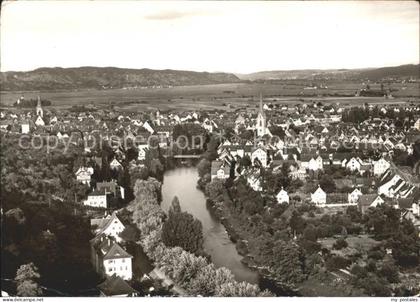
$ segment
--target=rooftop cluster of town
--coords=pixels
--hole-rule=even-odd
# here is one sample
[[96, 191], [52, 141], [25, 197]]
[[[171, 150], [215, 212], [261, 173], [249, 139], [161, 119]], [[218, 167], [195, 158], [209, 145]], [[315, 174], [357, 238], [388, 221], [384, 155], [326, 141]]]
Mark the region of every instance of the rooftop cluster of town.
[[[105, 163], [93, 151], [99, 147], [91, 142], [110, 141], [117, 137], [135, 141], [136, 155], [131, 161], [141, 165], [145, 163], [147, 155], [151, 148], [149, 137], [154, 136], [159, 139], [159, 146], [163, 154], [173, 155], [174, 128], [178, 125], [194, 124], [203, 128], [206, 134], [218, 138], [217, 158], [211, 162], [211, 180], [222, 180], [244, 178], [252, 189], [263, 194], [273, 194], [278, 203], [297, 203], [308, 202], [323, 208], [343, 208], [356, 205], [363, 214], [367, 209], [385, 203], [401, 210], [402, 219], [410, 219], [420, 232], [420, 162], [408, 164], [407, 159], [416, 152], [415, 145], [420, 139], [420, 105], [381, 105], [363, 104], [356, 108], [346, 108], [337, 103], [327, 103], [308, 101], [295, 105], [274, 105], [260, 96], [257, 107], [224, 111], [216, 111], [162, 112], [155, 110], [139, 113], [118, 112], [94, 107], [83, 110], [71, 109], [60, 111], [43, 106], [39, 97], [35, 108], [21, 108], [17, 106], [0, 111], [0, 130], [6, 133], [22, 134], [31, 137], [53, 137], [62, 142], [75, 144], [84, 143], [84, 156], [89, 159], [77, 169], [74, 176], [79, 182], [90, 186], [90, 192], [82, 203], [87, 207], [110, 209], [110, 196], [125, 199], [125, 189], [117, 179], [92, 183], [92, 177], [96, 169]], [[118, 235], [126, 228], [115, 213], [92, 219], [91, 224], [94, 228], [94, 237], [91, 241], [92, 253], [92, 262], [97, 272], [109, 277], [100, 287], [104, 295], [125, 294], [133, 295], [136, 291], [123, 281], [133, 278], [132, 257], [119, 243], [123, 240]], [[287, 190], [281, 186], [270, 192], [264, 186], [264, 171], [270, 171], [274, 176], [278, 173], [287, 173], [297, 184], [295, 188]], [[112, 171], [124, 170], [125, 146], [110, 143], [115, 156], [108, 164]], [[184, 155], [198, 155], [206, 150], [201, 146], [187, 146], [183, 151]], [[367, 118], [360, 120], [353, 110], [370, 113]], [[16, 103], [24, 101], [22, 96]], [[118, 290], [109, 292], [110, 287]]]

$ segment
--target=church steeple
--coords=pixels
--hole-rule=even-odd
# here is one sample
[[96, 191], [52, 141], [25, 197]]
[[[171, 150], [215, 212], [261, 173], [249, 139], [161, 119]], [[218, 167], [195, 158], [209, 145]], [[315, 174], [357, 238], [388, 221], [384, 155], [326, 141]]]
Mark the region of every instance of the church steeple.
[[43, 109], [42, 109], [40, 96], [38, 96], [36, 111], [36, 115], [39, 116], [43, 117]]
[[266, 133], [266, 118], [263, 107], [262, 93], [260, 93], [260, 98], [259, 111], [257, 115], [256, 126], [257, 131], [257, 135], [260, 137], [264, 136]]

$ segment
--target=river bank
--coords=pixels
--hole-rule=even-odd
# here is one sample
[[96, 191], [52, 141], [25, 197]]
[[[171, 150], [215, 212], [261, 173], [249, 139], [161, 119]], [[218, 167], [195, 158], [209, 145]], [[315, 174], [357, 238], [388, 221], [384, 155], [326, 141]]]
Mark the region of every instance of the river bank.
[[161, 208], [167, 212], [175, 195], [177, 196], [182, 210], [191, 214], [202, 223], [204, 241], [203, 246], [204, 250], [211, 258], [216, 267], [226, 267], [232, 272], [237, 281], [246, 281], [257, 285], [259, 281], [258, 273], [250, 268], [242, 262], [243, 257], [238, 252], [235, 245], [228, 236], [228, 232], [221, 221], [215, 216], [202, 191], [197, 189], [196, 185], [199, 178], [197, 168], [186, 166], [168, 170], [165, 172], [162, 187], [162, 199]]
[[207, 198], [206, 202], [211, 208], [213, 213], [216, 217], [223, 225], [225, 228], [231, 241], [235, 244], [237, 252], [243, 257], [241, 261], [242, 263], [251, 269], [257, 271], [260, 277], [259, 280], [259, 285], [262, 290], [267, 289], [269, 290], [278, 296], [301, 296], [298, 289], [289, 287], [289, 286], [283, 284], [270, 274], [268, 267], [259, 265], [254, 259], [254, 255], [251, 254], [248, 248], [248, 241], [244, 238], [242, 238], [239, 231], [235, 227], [235, 219], [227, 208], [222, 205], [218, 204]]

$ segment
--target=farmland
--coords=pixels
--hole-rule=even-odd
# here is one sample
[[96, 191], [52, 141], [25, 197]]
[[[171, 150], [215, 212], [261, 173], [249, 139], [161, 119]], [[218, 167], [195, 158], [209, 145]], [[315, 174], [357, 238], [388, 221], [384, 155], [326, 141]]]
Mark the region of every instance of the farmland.
[[[168, 88], [151, 88], [111, 89], [95, 90], [91, 89], [59, 91], [1, 92], [1, 106], [10, 106], [23, 94], [26, 99], [35, 98], [39, 95], [44, 99], [50, 100], [57, 109], [70, 107], [74, 105], [95, 105], [99, 107], [109, 105], [113, 105], [115, 109], [135, 111], [155, 109], [165, 110], [224, 109], [232, 110], [245, 107], [254, 107], [261, 91], [265, 99], [269, 102], [291, 104], [304, 102], [321, 101], [328, 103], [339, 103], [346, 106], [359, 104], [367, 102], [379, 104], [394, 103], [419, 102], [420, 94], [418, 83], [394, 83], [390, 86], [393, 91], [394, 99], [386, 99], [382, 97], [354, 97], [355, 92], [362, 87], [361, 83], [344, 82], [326, 83], [327, 88], [317, 89], [310, 88], [311, 82], [301, 82], [286, 81], [278, 83], [242, 83], [184, 86], [179, 86]], [[370, 89], [379, 89], [379, 85], [372, 84]]]

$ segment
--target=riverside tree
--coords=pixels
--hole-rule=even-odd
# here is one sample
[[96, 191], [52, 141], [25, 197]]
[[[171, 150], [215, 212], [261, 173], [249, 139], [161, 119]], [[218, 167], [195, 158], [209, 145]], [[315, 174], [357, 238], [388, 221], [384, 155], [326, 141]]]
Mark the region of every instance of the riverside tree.
[[37, 267], [32, 263], [28, 263], [30, 264], [25, 264], [20, 266], [16, 273], [15, 280], [17, 284], [17, 295], [27, 297], [39, 296], [43, 293], [38, 283], [40, 276]]
[[169, 210], [168, 218], [163, 225], [162, 234], [162, 239], [164, 244], [169, 247], [179, 246], [187, 251], [197, 254], [202, 253], [204, 240], [203, 237], [202, 225], [200, 221], [187, 212], [182, 212], [181, 209], [178, 198], [175, 196], [172, 202], [172, 204]]

